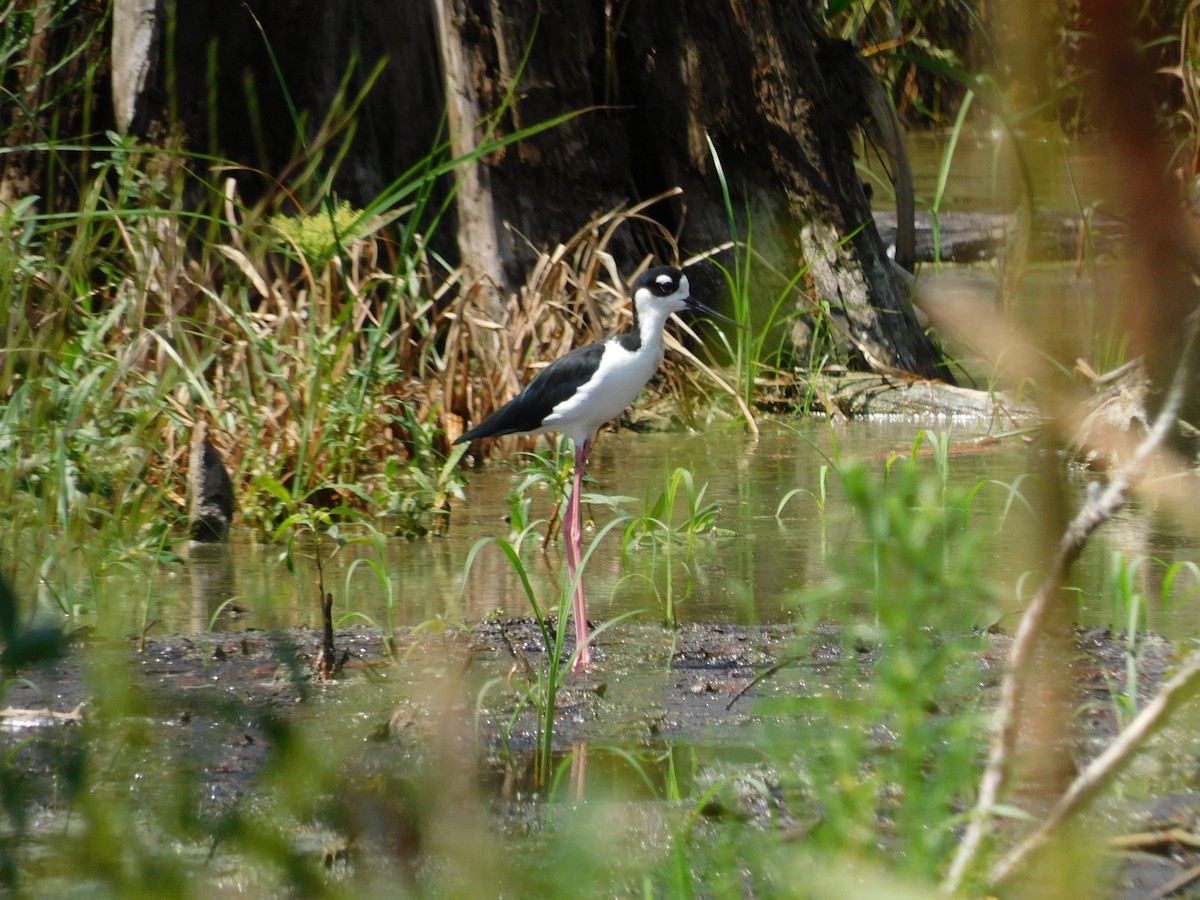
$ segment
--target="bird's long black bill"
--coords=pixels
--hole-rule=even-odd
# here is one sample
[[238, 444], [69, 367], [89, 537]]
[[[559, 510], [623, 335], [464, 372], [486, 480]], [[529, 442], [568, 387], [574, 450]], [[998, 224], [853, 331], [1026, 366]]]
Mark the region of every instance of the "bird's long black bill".
[[719, 313], [693, 298], [689, 298], [689, 310], [695, 312], [700, 313], [717, 320], [725, 322], [738, 328], [743, 328], [745, 327], [733, 319]]

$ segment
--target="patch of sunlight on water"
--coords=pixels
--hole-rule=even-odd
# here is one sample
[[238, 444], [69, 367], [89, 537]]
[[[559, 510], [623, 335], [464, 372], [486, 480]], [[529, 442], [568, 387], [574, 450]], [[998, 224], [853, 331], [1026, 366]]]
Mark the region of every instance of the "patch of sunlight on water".
[[[971, 524], [992, 533], [978, 571], [994, 586], [1000, 609], [977, 598], [946, 597], [946, 602], [980, 603], [980, 624], [1015, 625], [1016, 613], [1036, 588], [1046, 538], [1031, 512], [1005, 488], [1036, 468], [1029, 451], [1015, 438], [985, 449], [971, 446], [981, 428], [963, 423], [853, 422], [831, 429], [821, 420], [800, 420], [788, 426], [767, 422], [758, 441], [732, 429], [701, 434], [605, 434], [598, 443], [589, 466], [593, 493], [637, 498], [622, 507], [627, 514], [642, 514], [645, 497], [657, 498], [670, 471], [684, 466], [705, 490], [704, 501], [721, 504], [718, 526], [730, 535], [695, 539], [689, 556], [678, 546], [669, 567], [661, 551], [635, 550], [622, 560], [622, 525], [607, 533], [586, 570], [590, 617], [602, 621], [636, 609], [646, 622], [661, 619], [666, 595], [671, 590], [680, 622], [772, 623], [794, 617], [797, 595], [830, 579], [833, 560], [862, 535], [831, 475], [824, 513], [810, 495], [794, 495], [778, 519], [775, 514], [782, 497], [796, 488], [817, 493], [823, 459], [805, 439], [829, 453], [835, 435], [841, 454], [876, 461], [881, 471], [891, 453], [907, 454], [922, 427], [940, 431], [950, 426], [957, 445], [949, 464], [950, 484], [966, 489], [982, 483], [971, 508]], [[464, 567], [471, 548], [483, 537], [509, 538], [508, 496], [518, 476], [515, 469], [495, 463], [469, 475], [466, 501], [456, 504], [447, 535], [419, 541], [390, 540], [384, 563], [393, 588], [390, 611], [387, 589], [368, 566], [353, 563], [372, 554], [368, 547], [348, 546], [326, 563], [325, 584], [334, 596], [334, 615], [344, 623], [414, 626], [438, 617], [472, 622], [496, 610], [513, 616], [531, 613], [516, 572], [496, 547], [481, 551], [464, 586]], [[227, 547], [193, 549], [187, 562], [148, 581], [120, 571], [97, 581], [101, 631], [115, 635], [138, 631], [145, 621], [156, 620], [155, 632], [207, 630], [211, 620], [218, 631], [319, 623], [319, 598], [315, 568], [309, 560], [294, 576], [283, 566], [280, 547], [236, 542]], [[1112, 555], [1119, 550], [1129, 559], [1154, 557], [1168, 562], [1195, 558], [1196, 543], [1154, 513], [1132, 505], [1099, 532], [1074, 572], [1081, 622], [1124, 628], [1126, 611], [1112, 601], [1107, 588]], [[1196, 635], [1193, 597], [1163, 608], [1160, 599], [1164, 568], [1145, 562], [1134, 572], [1134, 586], [1146, 599], [1149, 626], [1176, 640]], [[528, 539], [523, 556], [539, 604], [554, 607], [565, 568], [559, 543], [543, 553], [536, 534]], [[615, 516], [611, 507], [594, 503], [587, 509], [599, 529]], [[552, 513], [549, 493], [541, 491], [531, 515], [545, 519]], [[1071, 479], [1077, 497], [1082, 497], [1090, 476], [1081, 473]], [[1188, 575], [1177, 580], [1175, 593], [1182, 598], [1194, 584]], [[1036, 481], [1026, 477], [1020, 492], [1032, 500]]]
[[[1048, 128], [1043, 133], [1023, 132], [1018, 139], [1033, 192], [1034, 205], [1065, 213], [1079, 213], [1075, 190], [1085, 205], [1103, 199], [1112, 188], [1105, 149], [1102, 145], [1064, 136], [1060, 131]], [[1012, 140], [999, 129], [965, 128], [955, 147], [940, 206], [940, 212], [1013, 212], [1020, 204], [1025, 187]], [[950, 133], [913, 130], [907, 134], [907, 146], [912, 170], [917, 211], [928, 210], [935, 197]], [[889, 183], [876, 155], [867, 153], [864, 165], [878, 177], [880, 185]], [[888, 207], [891, 199], [880, 193], [875, 202], [878, 207]]]

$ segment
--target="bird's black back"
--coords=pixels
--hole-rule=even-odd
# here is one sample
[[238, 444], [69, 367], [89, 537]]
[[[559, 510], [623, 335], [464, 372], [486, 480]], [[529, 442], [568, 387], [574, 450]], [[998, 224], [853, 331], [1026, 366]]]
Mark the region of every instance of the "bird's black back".
[[466, 432], [453, 443], [457, 444], [482, 438], [529, 432], [537, 429], [557, 405], [575, 393], [579, 386], [587, 382], [598, 367], [605, 348], [605, 342], [599, 342], [572, 351], [551, 363], [529, 382], [517, 396], [494, 412], [478, 425]]

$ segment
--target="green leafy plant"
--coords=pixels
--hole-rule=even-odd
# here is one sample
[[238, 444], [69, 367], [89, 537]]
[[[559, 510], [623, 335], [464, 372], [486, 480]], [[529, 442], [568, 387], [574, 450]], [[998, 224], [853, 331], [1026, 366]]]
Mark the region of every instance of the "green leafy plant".
[[[682, 597], [677, 584], [675, 566], [678, 561], [686, 566], [691, 557], [696, 538], [724, 534], [715, 526], [721, 510], [719, 504], [703, 502], [708, 485], [696, 486], [693, 474], [687, 469], [665, 467], [662, 486], [656, 497], [648, 488], [640, 514], [628, 518], [622, 538], [621, 553], [622, 565], [627, 571], [632, 567], [632, 554], [650, 551], [650, 567], [653, 572], [661, 556], [664, 582], [660, 587], [653, 579], [647, 579], [658, 598], [664, 625], [675, 628], [677, 621], [677, 608], [690, 592], [690, 578], [686, 578]], [[615, 505], [621, 498], [600, 498]], [[682, 547], [682, 557], [675, 551]]]
[[[915, 464], [920, 457], [922, 444], [929, 444], [934, 466], [940, 482], [943, 498], [949, 489], [950, 477], [951, 429], [940, 432], [932, 432], [921, 428], [915, 437], [908, 458]], [[886, 471], [890, 472], [892, 465], [901, 457], [892, 455], [888, 460]]]
[[352, 243], [366, 233], [360, 210], [355, 210], [348, 201], [344, 201], [329, 214], [321, 213], [295, 216], [275, 215], [268, 218], [268, 225], [278, 232], [285, 246], [289, 249], [294, 248], [305, 261], [318, 261], [328, 258], [341, 244]]
[[794, 498], [803, 495], [811, 496], [817, 504], [820, 513], [824, 513], [829, 496], [828, 491], [830, 474], [839, 474], [842, 461], [840, 446], [837, 433], [830, 422], [829, 434], [830, 450], [826, 451], [805, 434], [791, 427], [790, 432], [825, 461], [818, 469], [818, 484], [816, 490], [801, 488], [790, 489], [781, 498], [776, 508], [775, 517], [780, 519], [785, 509]]
[[792, 488], [782, 496], [775, 510], [775, 518], [781, 519], [785, 509], [793, 499], [802, 495], [806, 495], [812, 498], [816, 504], [819, 512], [824, 514], [828, 497], [828, 487], [830, 471], [829, 464], [824, 464], [819, 467], [817, 488], [813, 490], [802, 488]]
[[361, 557], [353, 560], [347, 568], [344, 581], [344, 596], [353, 596], [352, 581], [359, 567], [367, 568], [379, 587], [384, 598], [385, 619], [382, 625], [364, 612], [356, 611], [345, 614], [334, 623], [336, 629], [355, 616], [362, 618], [381, 633], [384, 648], [389, 657], [394, 660], [396, 656], [396, 586], [393, 577], [388, 574], [386, 562], [386, 538], [377, 529], [369, 528], [361, 541], [369, 544], [372, 550], [372, 557]]
[[[564, 658], [564, 643], [576, 585], [574, 581], [560, 587], [556, 625], [552, 626], [550, 619], [537, 598], [517, 546], [500, 538], [483, 538], [473, 546], [464, 565], [463, 589], [472, 566], [479, 552], [492, 544], [502, 551], [517, 575], [543, 638], [545, 651], [534, 670], [534, 677], [523, 697], [535, 707], [538, 717], [534, 781], [538, 788], [547, 787], [553, 771], [552, 756], [557, 696], [582, 647], [576, 647], [568, 658]], [[621, 519], [615, 519], [599, 530], [586, 549], [575, 576], [582, 579], [588, 562], [604, 537], [621, 523]], [[607, 621], [591, 633], [593, 639], [615, 624], [633, 613]]]
[[[839, 631], [836, 668], [842, 673], [832, 682], [814, 675], [808, 696], [772, 702], [773, 709], [788, 710], [792, 727], [817, 730], [789, 739], [790, 751], [805, 757], [789, 787], [823, 810], [823, 822], [811, 837], [818, 846], [841, 853], [888, 841], [878, 828], [884, 820], [907, 838], [904, 850], [895, 860], [900, 869], [934, 878], [954, 843], [952, 823], [958, 805], [974, 786], [979, 719], [970, 699], [978, 682], [979, 635], [971, 632], [989, 607], [990, 594], [977, 575], [979, 553], [989, 535], [963, 526], [963, 492], [945, 489], [940, 478], [930, 478], [911, 456], [894, 461], [881, 477], [859, 462], [846, 462], [833, 470], [866, 535], [835, 560], [836, 577], [798, 599], [806, 621], [836, 623]], [[816, 632], [801, 639], [800, 657], [808, 657], [811, 645], [826, 639]]]
[[528, 517], [532, 504], [531, 492], [536, 489], [545, 488], [549, 489], [553, 502], [553, 514], [545, 521], [546, 527], [542, 542], [547, 545], [561, 528], [561, 516], [573, 478], [573, 452], [570, 447], [570, 439], [563, 435], [557, 434], [552, 450], [525, 452], [517, 456], [527, 464], [520, 471], [518, 482], [508, 496], [511, 514], [512, 537], [517, 538], [531, 531], [536, 523]]
[[[1190, 560], [1182, 560], [1169, 564], [1155, 557], [1137, 555], [1131, 558], [1119, 549], [1110, 551], [1103, 589], [1109, 600], [1111, 625], [1123, 635], [1125, 646], [1125, 667], [1123, 683], [1113, 686], [1111, 701], [1117, 720], [1123, 727], [1139, 712], [1139, 687], [1146, 649], [1145, 634], [1148, 629], [1150, 602], [1142, 586], [1158, 582], [1158, 612], [1163, 613], [1200, 593], [1200, 566]], [[1179, 591], [1184, 585], [1179, 583], [1181, 576], [1191, 583], [1187, 590]]]
[[458, 465], [468, 449], [464, 444], [452, 449], [450, 453], [433, 472], [428, 471], [428, 464], [435, 456], [431, 451], [422, 464], [410, 462], [403, 473], [399, 462], [394, 458], [389, 459], [385, 468], [388, 490], [384, 498], [386, 505], [380, 515], [390, 522], [397, 522], [397, 532], [409, 538], [423, 536], [429, 533], [444, 534], [448, 527], [452, 501], [465, 499], [463, 484]]
[[749, 208], [745, 211], [746, 231], [744, 237], [740, 232], [732, 194], [719, 157], [710, 137], [706, 136], [710, 155], [722, 194], [730, 237], [733, 261], [728, 267], [714, 261], [725, 277], [733, 303], [733, 317], [738, 327], [734, 329], [733, 344], [722, 331], [721, 339], [732, 358], [743, 403], [748, 407], [754, 402], [756, 379], [761, 368], [780, 368], [790, 352], [787, 347], [787, 323], [800, 314], [797, 304], [805, 302], [797, 294], [796, 288], [808, 270], [807, 264], [786, 282], [762, 312], [755, 314], [756, 305], [750, 296], [758, 286], [752, 276], [752, 228]]
[[[367, 521], [365, 530], [347, 528], [347, 522], [363, 522], [367, 515], [357, 510], [345, 507], [329, 509], [307, 506], [292, 514], [279, 525], [273, 538], [277, 542], [287, 538], [281, 556], [291, 574], [297, 576], [303, 552], [300, 541], [305, 538], [310, 539], [311, 557], [315, 566], [320, 606], [321, 645], [317, 663], [317, 673], [323, 680], [336, 677], [345, 661], [345, 656], [339, 658], [335, 645], [336, 625], [333, 614], [333, 594], [326, 588], [325, 569], [330, 559], [351, 544], [366, 543], [372, 546], [378, 554], [382, 553], [379, 534]], [[322, 537], [333, 542], [333, 549], [327, 557], [322, 552]], [[393, 648], [390, 635], [385, 635], [385, 644], [391, 653]], [[383, 574], [382, 569], [376, 564], [376, 574]]]
[[720, 505], [714, 502], [705, 503], [706, 485], [697, 486], [692, 471], [681, 467], [670, 470], [668, 465], [664, 470], [661, 490], [655, 496], [648, 487], [641, 513], [631, 518], [626, 526], [622, 542], [623, 559], [632, 551], [651, 545], [681, 544], [690, 551], [697, 537], [721, 534], [715, 526], [721, 511]]

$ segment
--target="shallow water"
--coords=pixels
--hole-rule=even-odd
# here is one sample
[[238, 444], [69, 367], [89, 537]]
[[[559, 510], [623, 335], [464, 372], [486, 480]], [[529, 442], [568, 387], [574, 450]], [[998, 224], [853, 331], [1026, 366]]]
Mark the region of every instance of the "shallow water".
[[[699, 535], [687, 546], [647, 547], [622, 555], [624, 523], [604, 535], [585, 571], [591, 618], [604, 621], [631, 612], [646, 622], [664, 619], [671, 598], [678, 622], [754, 624], [789, 621], [807, 590], [827, 582], [837, 559], [863, 534], [831, 475], [824, 510], [810, 494], [794, 494], [777, 518], [779, 503], [794, 489], [820, 494], [821, 452], [865, 459], [882, 473], [891, 454], [908, 454], [923, 427], [952, 434], [948, 484], [966, 490], [981, 484], [971, 508], [971, 524], [990, 534], [978, 569], [993, 589], [992, 599], [947, 598], [947, 602], [976, 602], [978, 625], [1013, 625], [1015, 613], [1034, 591], [1048, 540], [1027, 504], [1037, 502], [1036, 451], [1016, 437], [982, 448], [975, 445], [983, 430], [969, 423], [855, 422], [834, 426], [814, 419], [764, 424], [757, 440], [733, 426], [703, 434], [638, 434], [627, 431], [603, 435], [592, 455], [590, 494], [625, 496], [622, 515], [639, 516], [663, 490], [669, 474], [680, 467], [690, 471], [703, 502], [719, 503], [718, 535]], [[494, 463], [468, 473], [466, 500], [455, 504], [446, 534], [415, 541], [390, 539], [382, 564], [391, 588], [364, 562], [375, 557], [370, 545], [324, 546], [326, 589], [334, 594], [334, 616], [342, 623], [412, 626], [439, 620], [474, 622], [494, 611], [527, 616], [531, 608], [514, 567], [496, 546], [483, 547], [466, 573], [471, 548], [484, 538], [510, 539], [509, 496], [522, 476], [512, 465]], [[121, 571], [96, 581], [101, 629], [124, 635], [155, 619], [154, 633], [316, 625], [319, 621], [319, 594], [311, 547], [294, 575], [284, 566], [281, 547], [251, 543], [242, 538], [225, 547], [192, 547], [184, 565], [159, 571], [150, 581]], [[1113, 603], [1107, 587], [1114, 553], [1172, 561], [1195, 558], [1195, 543], [1150, 511], [1132, 505], [1099, 532], [1073, 574], [1083, 624], [1125, 626], [1125, 607]], [[1150, 625], [1176, 640], [1196, 635], [1192, 577], [1186, 573], [1173, 584], [1174, 602], [1164, 609], [1160, 602], [1162, 567], [1146, 561], [1135, 572], [1134, 584], [1146, 599]], [[542, 524], [526, 538], [521, 554], [535, 595], [543, 608], [554, 608], [566, 570], [560, 542], [541, 550]], [[587, 540], [619, 515], [610, 504], [591, 502], [584, 509], [593, 524]], [[548, 519], [553, 511], [549, 489], [533, 488], [532, 519]], [[1077, 499], [1093, 476], [1079, 471], [1068, 478]], [[681, 521], [686, 500], [680, 490], [675, 521]], [[934, 460], [926, 456], [922, 464], [935, 474]]]

